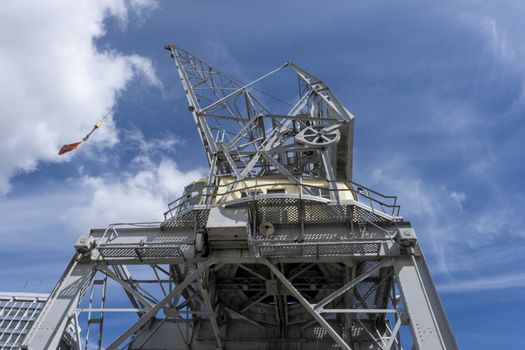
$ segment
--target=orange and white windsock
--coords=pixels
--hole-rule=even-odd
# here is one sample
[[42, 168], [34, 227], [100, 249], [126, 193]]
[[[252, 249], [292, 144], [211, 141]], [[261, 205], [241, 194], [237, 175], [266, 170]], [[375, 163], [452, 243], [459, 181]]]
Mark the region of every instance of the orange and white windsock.
[[101, 127], [101, 122], [97, 122], [91, 131], [79, 142], [68, 144], [63, 145], [59, 151], [58, 155], [62, 155], [66, 153], [74, 150], [78, 148], [82, 143], [87, 141], [93, 132], [97, 129]]
[[62, 146], [62, 147], [59, 151], [58, 155], [62, 155], [66, 153], [74, 150], [78, 148], [82, 142], [78, 142], [76, 143], [66, 144]]

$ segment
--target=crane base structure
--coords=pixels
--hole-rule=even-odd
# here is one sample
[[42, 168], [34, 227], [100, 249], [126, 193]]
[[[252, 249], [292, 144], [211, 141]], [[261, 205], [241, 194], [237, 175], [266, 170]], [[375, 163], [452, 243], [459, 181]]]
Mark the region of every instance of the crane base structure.
[[[273, 113], [261, 108], [253, 94], [253, 83], [243, 84], [225, 75], [184, 50], [168, 44], [167, 49], [174, 59], [210, 164], [210, 176], [187, 185], [182, 196], [170, 204], [164, 221], [159, 223], [115, 224], [80, 237], [75, 246], [76, 253], [23, 341], [22, 349], [162, 349], [223, 350], [398, 349], [458, 349], [457, 345], [412, 225], [400, 216], [396, 197], [383, 195], [351, 180], [353, 117], [339, 102], [324, 83], [292, 63], [285, 64], [300, 78], [299, 100], [288, 113]], [[207, 121], [219, 117], [223, 121], [221, 130]], [[226, 121], [233, 121], [238, 132], [225, 131]], [[209, 95], [202, 98], [202, 89]]]

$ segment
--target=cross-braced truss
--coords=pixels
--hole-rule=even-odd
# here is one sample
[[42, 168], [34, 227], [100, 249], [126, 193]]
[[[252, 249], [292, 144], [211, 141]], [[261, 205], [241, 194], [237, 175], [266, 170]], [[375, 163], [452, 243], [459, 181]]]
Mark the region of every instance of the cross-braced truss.
[[[76, 243], [76, 254], [24, 340], [25, 350], [55, 349], [63, 342], [66, 327], [79, 326], [78, 338], [68, 343], [70, 349], [148, 349], [306, 350], [336, 348], [348, 350], [409, 349], [458, 349], [412, 226], [400, 216], [396, 197], [384, 195], [351, 181], [352, 165], [353, 117], [340, 103], [325, 83], [293, 63], [288, 63], [250, 83], [244, 84], [212, 67], [185, 50], [168, 44], [167, 48], [173, 57], [210, 165], [210, 175], [187, 186], [182, 196], [170, 204], [163, 223], [112, 225], [103, 230], [93, 230]], [[287, 112], [278, 113], [263, 105], [265, 97], [256, 85], [288, 69], [298, 82], [294, 100], [277, 98], [290, 105]]]
[[[192, 113], [209, 161], [211, 176], [231, 175], [240, 180], [246, 178], [276, 175], [285, 176], [294, 182], [299, 184], [301, 177], [326, 178], [330, 181], [351, 179], [352, 168], [353, 116], [337, 99], [326, 84], [294, 63], [288, 62], [269, 73], [249, 83], [244, 84], [212, 67], [190, 53], [173, 45], [166, 46], [174, 59], [189, 103], [189, 108]], [[294, 73], [292, 79], [297, 81], [297, 96], [287, 103], [290, 107], [286, 113], [271, 112], [261, 101], [266, 96], [283, 101], [282, 99], [262, 93], [257, 87], [260, 83], [277, 75], [284, 70], [290, 70]]]
[[[300, 255], [287, 254], [277, 258], [268, 253], [251, 254], [249, 248], [221, 249], [218, 241], [207, 258], [195, 253], [194, 235], [184, 233], [185, 227], [166, 229], [150, 224], [146, 227], [113, 227], [93, 232], [76, 246], [79, 252], [50, 297], [53, 303], [48, 303], [32, 332], [26, 340], [27, 349], [36, 349], [43, 344], [51, 349], [60, 342], [64, 328], [71, 320], [83, 326], [81, 335], [86, 349], [325, 349], [332, 346], [343, 349], [400, 349], [412, 346], [419, 349], [456, 349], [455, 343], [435, 290], [429, 282], [430, 276], [409, 225], [405, 223], [380, 227], [363, 223], [357, 225], [352, 239], [343, 240], [340, 236], [325, 237], [318, 245], [333, 244], [331, 249], [317, 249], [315, 253], [307, 253], [308, 242], [296, 244], [306, 251]], [[402, 325], [412, 330], [412, 339], [402, 339]], [[317, 227], [322, 237], [325, 228], [337, 231], [340, 227], [323, 225]], [[334, 244], [353, 244], [343, 254]], [[38, 342], [37, 334], [47, 330], [46, 343]], [[55, 327], [43, 327], [56, 321]], [[64, 316], [59, 323], [56, 314]]]

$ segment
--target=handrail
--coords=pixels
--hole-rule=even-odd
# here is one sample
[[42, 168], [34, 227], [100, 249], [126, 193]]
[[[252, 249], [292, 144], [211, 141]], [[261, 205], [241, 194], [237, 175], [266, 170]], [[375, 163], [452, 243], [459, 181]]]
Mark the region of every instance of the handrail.
[[[135, 227], [146, 228], [161, 228], [162, 222], [153, 221], [151, 222], [146, 222], [128, 223], [120, 222], [109, 224], [105, 229], [102, 235], [98, 240], [97, 246], [101, 244], [106, 243], [111, 240], [114, 234], [118, 237], [117, 227], [129, 228]], [[109, 233], [107, 232], [112, 232], [109, 237], [105, 236]]]
[[[302, 198], [303, 188], [319, 190], [319, 198], [327, 198], [321, 194], [321, 190], [326, 193], [329, 193], [332, 201], [335, 197], [332, 192], [341, 193], [351, 193], [353, 198], [360, 203], [360, 198], [368, 202], [372, 212], [379, 211], [394, 216], [399, 216], [400, 207], [397, 203], [397, 196], [389, 195], [384, 195], [367, 187], [352, 181], [342, 181], [346, 188], [331, 188], [327, 185], [325, 186], [314, 184], [307, 184], [301, 181], [301, 183], [281, 182], [275, 182], [264, 184], [258, 183], [257, 178], [253, 179], [246, 179], [236, 180], [226, 183], [213, 186], [205, 185], [200, 188], [201, 194], [209, 189], [214, 190], [215, 198], [225, 198], [234, 193], [245, 193], [252, 196], [255, 201], [258, 191], [264, 188], [281, 186], [296, 187], [299, 189], [298, 193]], [[190, 194], [184, 194], [168, 204], [168, 209], [164, 214], [166, 219], [169, 213], [172, 217], [177, 216], [181, 211], [195, 207], [185, 198], [190, 198]], [[203, 195], [199, 202], [200, 205], [210, 204]], [[255, 184], [247, 186], [246, 182], [250, 180], [254, 180]], [[374, 204], [380, 207], [382, 210], [375, 209]], [[224, 188], [228, 188], [224, 193], [219, 191]], [[241, 184], [241, 188], [236, 187]]]

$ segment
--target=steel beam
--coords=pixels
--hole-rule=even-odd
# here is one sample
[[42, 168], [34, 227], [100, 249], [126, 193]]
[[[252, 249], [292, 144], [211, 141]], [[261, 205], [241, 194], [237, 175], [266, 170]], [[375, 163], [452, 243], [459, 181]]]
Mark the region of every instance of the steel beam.
[[415, 349], [428, 350], [454, 350], [459, 349], [454, 337], [443, 307], [432, 281], [431, 276], [423, 256], [416, 256], [412, 255], [398, 257], [394, 259], [394, 268], [396, 276], [405, 305], [410, 318], [410, 326], [413, 336]]
[[342, 349], [347, 350], [352, 350], [351, 348], [342, 338], [331, 326], [312, 306], [297, 290], [293, 285], [280, 271], [280, 270], [267, 260], [263, 259], [264, 264], [270, 268], [270, 269], [285, 287], [303, 306], [310, 314], [328, 333], [332, 338]]
[[[411, 227], [399, 217], [396, 199], [351, 182], [354, 116], [339, 102], [326, 83], [291, 62], [247, 84], [241, 83], [174, 45], [166, 45], [175, 61], [191, 112], [210, 164], [208, 179], [186, 187], [182, 196], [168, 205], [164, 223], [121, 229], [117, 223], [104, 230], [94, 230], [75, 246], [83, 261], [72, 261], [27, 337], [26, 344], [30, 350], [55, 349], [72, 332], [64, 330], [70, 319], [74, 322], [79, 312], [133, 312], [129, 319], [131, 326], [106, 349], [113, 350], [133, 338], [128, 348], [191, 348], [197, 350], [216, 348], [241, 349], [260, 347], [309, 350], [334, 346], [343, 349], [382, 349], [401, 348], [400, 329], [406, 320], [411, 326], [415, 349], [458, 349]], [[297, 98], [287, 115], [273, 114], [257, 98], [255, 84], [285, 67], [289, 66], [298, 82]], [[122, 286], [131, 303], [129, 308], [105, 308], [103, 292], [101, 305], [90, 303], [88, 308], [79, 308], [79, 300], [97, 269]], [[131, 279], [125, 265], [152, 266], [154, 278]], [[259, 234], [256, 227], [263, 221], [272, 222], [276, 231], [268, 237]], [[205, 229], [209, 250], [196, 252], [201, 241], [196, 234]], [[104, 318], [88, 318], [88, 323], [99, 325], [101, 338]], [[401, 288], [402, 302], [398, 304], [395, 296], [397, 286]], [[170, 264], [168, 272], [157, 264]], [[250, 214], [237, 217], [235, 211]], [[395, 322], [392, 330], [388, 327], [393, 318]], [[259, 264], [263, 273], [251, 264]], [[254, 195], [246, 196], [254, 188]]]
[[123, 333], [110, 345], [105, 349], [110, 350], [116, 350], [119, 345], [129, 337], [137, 331], [144, 325], [153, 317], [157, 314], [164, 305], [170, 301], [196, 279], [208, 268], [214, 263], [212, 261], [208, 261], [201, 264], [194, 272], [189, 275], [180, 283], [168, 294], [149, 310], [132, 325]]
[[317, 311], [322, 309], [326, 305], [361, 282], [372, 275], [376, 272], [381, 268], [391, 265], [393, 263], [390, 261], [382, 261], [372, 268], [362, 274], [361, 275], [334, 292], [329, 295], [319, 302], [312, 307]]
[[220, 332], [220, 329], [217, 320], [217, 315], [214, 306], [212, 302], [212, 294], [208, 291], [207, 286], [207, 281], [201, 281], [201, 292], [204, 305], [208, 314], [208, 318], [210, 321], [212, 326], [213, 332], [217, 342], [217, 350], [223, 349], [223, 344]]
[[77, 261], [77, 255], [72, 260], [48, 299], [42, 311], [30, 330], [24, 341], [22, 348], [29, 350], [56, 349], [58, 346], [66, 328], [70, 321], [76, 317], [75, 313], [80, 297], [84, 292], [94, 275], [94, 263], [81, 263]]
[[401, 316], [400, 318], [399, 316], [392, 331], [388, 341], [384, 348], [384, 350], [390, 350], [392, 346], [397, 339], [397, 336], [401, 326], [402, 322]]
[[97, 269], [98, 270], [105, 274], [120, 285], [121, 285], [124, 290], [129, 293], [134, 297], [138, 299], [144, 309], [148, 310], [152, 308], [152, 304], [141, 295], [131, 284], [126, 282], [106, 267], [107, 266], [99, 265], [98, 264]]

